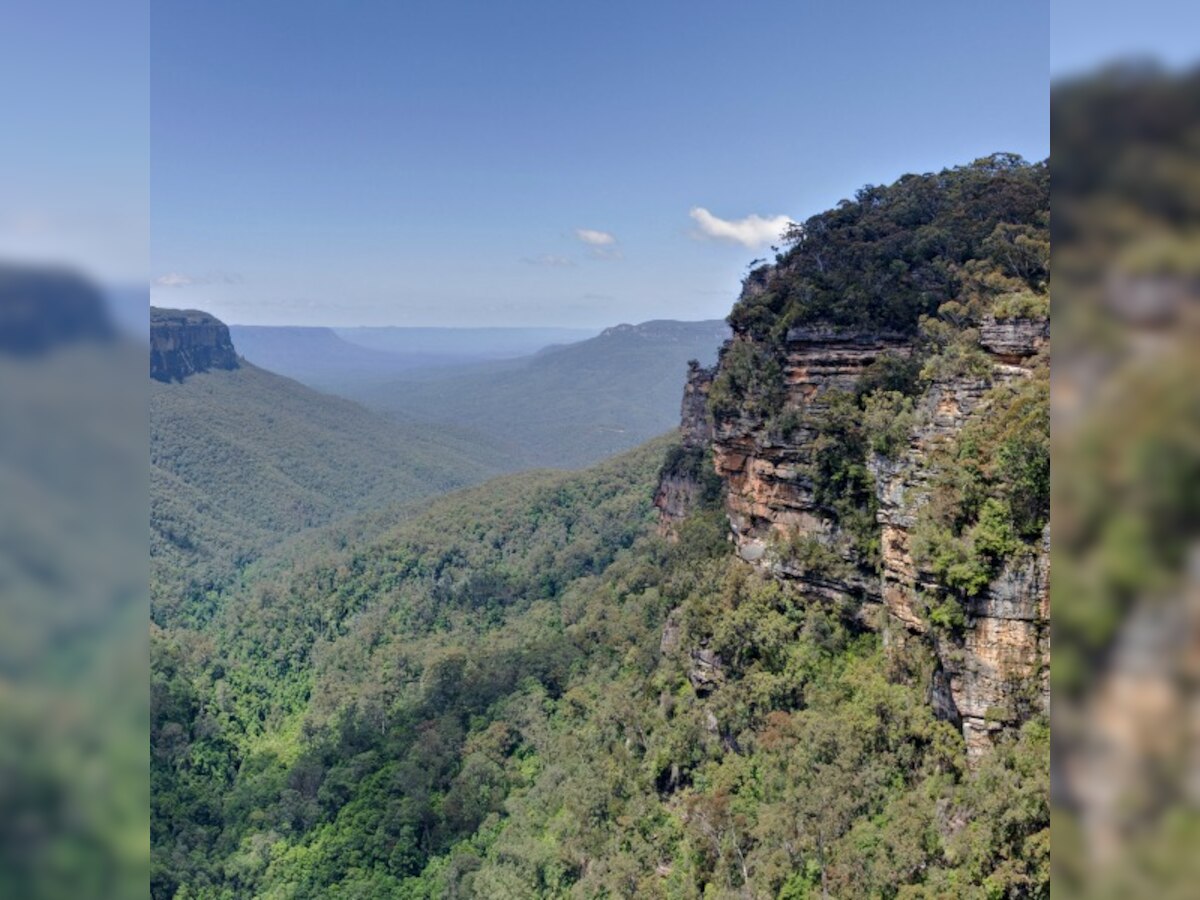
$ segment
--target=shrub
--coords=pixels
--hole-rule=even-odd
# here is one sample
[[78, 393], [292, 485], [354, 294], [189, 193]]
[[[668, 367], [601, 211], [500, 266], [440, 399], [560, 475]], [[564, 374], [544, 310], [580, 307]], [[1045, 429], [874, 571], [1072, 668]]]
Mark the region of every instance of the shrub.
[[777, 537], [774, 542], [774, 550], [781, 560], [812, 575], [834, 578], [843, 577], [848, 567], [846, 561], [817, 536], [797, 531], [793, 531], [785, 537]]
[[720, 419], [740, 414], [758, 415], [766, 420], [783, 409], [784, 395], [782, 368], [773, 354], [756, 344], [744, 341], [734, 341], [723, 354], [720, 369], [710, 388], [708, 400], [710, 410], [715, 418]]
[[863, 424], [871, 450], [889, 458], [894, 458], [908, 445], [909, 437], [918, 419], [912, 399], [896, 391], [877, 390], [863, 398]]
[[1002, 294], [993, 301], [991, 312], [995, 319], [1002, 321], [1018, 319], [1046, 319], [1049, 315], [1049, 294], [1024, 290]]

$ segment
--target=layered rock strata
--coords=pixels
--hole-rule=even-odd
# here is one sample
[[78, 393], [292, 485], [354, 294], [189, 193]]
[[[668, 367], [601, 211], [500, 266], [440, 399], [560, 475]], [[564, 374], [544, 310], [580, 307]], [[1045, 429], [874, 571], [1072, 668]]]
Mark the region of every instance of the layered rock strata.
[[[989, 377], [962, 376], [935, 381], [919, 399], [907, 445], [893, 460], [875, 454], [867, 461], [875, 486], [881, 555], [880, 572], [865, 564], [854, 544], [816, 500], [811, 475], [813, 433], [808, 423], [832, 390], [851, 391], [865, 369], [884, 354], [903, 356], [913, 352], [912, 340], [897, 334], [817, 328], [791, 329], [778, 355], [784, 388], [782, 410], [770, 419], [743, 411], [715, 419], [699, 406], [736, 342], [752, 339], [736, 334], [715, 370], [691, 369], [684, 399], [683, 439], [688, 446], [710, 445], [714, 467], [725, 484], [725, 507], [739, 557], [781, 579], [798, 581], [809, 594], [850, 603], [864, 622], [883, 629], [888, 641], [918, 641], [931, 647], [935, 663], [927, 690], [937, 715], [961, 727], [972, 758], [989, 748], [996, 734], [1048, 707], [1049, 619], [1049, 528], [1034, 553], [1018, 556], [980, 594], [965, 601], [965, 626], [951, 631], [931, 628], [923, 611], [945, 591], [932, 574], [919, 569], [910, 546], [920, 507], [928, 500], [934, 474], [929, 458], [936, 445], [955, 436], [981, 407], [994, 383], [1031, 376], [1033, 359], [1049, 339], [1047, 322], [1030, 320], [988, 321], [980, 327], [979, 345], [993, 363]], [[695, 487], [665, 477], [657, 499], [666, 529], [686, 513]], [[794, 563], [776, 548], [798, 539], [818, 544], [827, 559], [838, 559], [843, 564], [817, 567]]]
[[[695, 461], [707, 453], [712, 439], [712, 431], [708, 414], [708, 396], [715, 370], [702, 367], [693, 359], [689, 364], [681, 408], [681, 438], [683, 453], [682, 462], [688, 459]], [[669, 537], [673, 535], [673, 525], [685, 517], [694, 506], [701, 489], [693, 467], [677, 465], [665, 468], [661, 475], [654, 502], [660, 513], [660, 532]]]
[[150, 373], [152, 378], [163, 382], [180, 381], [194, 374], [211, 370], [231, 370], [239, 367], [239, 360], [226, 325], [208, 313], [194, 310], [179, 310], [152, 308], [150, 324]]

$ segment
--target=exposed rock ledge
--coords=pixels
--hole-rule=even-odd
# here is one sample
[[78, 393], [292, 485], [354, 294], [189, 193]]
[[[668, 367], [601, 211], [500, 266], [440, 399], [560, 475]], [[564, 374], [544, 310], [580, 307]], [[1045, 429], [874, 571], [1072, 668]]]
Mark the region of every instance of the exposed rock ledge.
[[162, 382], [181, 381], [194, 374], [211, 370], [231, 370], [239, 367], [239, 360], [226, 325], [210, 314], [201, 311], [151, 308], [150, 351], [150, 376]]

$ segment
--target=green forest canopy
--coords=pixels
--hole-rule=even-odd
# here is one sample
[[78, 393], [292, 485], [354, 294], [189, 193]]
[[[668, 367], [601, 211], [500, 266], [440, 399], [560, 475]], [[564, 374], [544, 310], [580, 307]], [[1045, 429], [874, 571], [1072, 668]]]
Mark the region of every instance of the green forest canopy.
[[[584, 473], [513, 476], [434, 502], [428, 512], [367, 547], [315, 556], [232, 597], [205, 631], [153, 631], [154, 897], [723, 896], [817, 896], [823, 882], [832, 896], [1046, 896], [1048, 731], [1035, 721], [969, 774], [962, 739], [950, 725], [935, 720], [912, 673], [925, 663], [885, 653], [877, 636], [855, 626], [849, 611], [813, 602], [794, 587], [755, 574], [732, 555], [719, 507], [697, 510], [673, 544], [656, 535], [650, 500], [668, 444], [660, 440]], [[695, 647], [707, 647], [719, 663], [715, 689], [694, 687]]]
[[728, 319], [736, 330], [781, 341], [790, 327], [815, 323], [914, 334], [922, 315], [933, 315], [941, 304], [969, 294], [987, 299], [982, 313], [1003, 295], [1008, 303], [1026, 292], [1045, 294], [1049, 261], [1049, 163], [1028, 164], [1013, 154], [997, 154], [934, 174], [905, 175], [890, 186], [867, 185], [836, 207], [790, 227], [774, 265], [763, 265], [748, 274], [745, 291]]

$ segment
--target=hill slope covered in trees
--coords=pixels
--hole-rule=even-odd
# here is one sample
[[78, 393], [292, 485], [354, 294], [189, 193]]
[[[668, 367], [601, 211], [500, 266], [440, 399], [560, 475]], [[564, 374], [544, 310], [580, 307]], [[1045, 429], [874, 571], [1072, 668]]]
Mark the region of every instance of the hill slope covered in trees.
[[730, 331], [722, 321], [653, 321], [635, 325], [618, 325], [591, 339], [546, 350], [525, 358], [346, 390], [346, 394], [370, 407], [414, 420], [470, 427], [504, 447], [512, 468], [585, 466], [634, 447], [676, 425], [687, 360], [698, 359], [709, 365]]
[[316, 392], [300, 384], [243, 362], [237, 369], [200, 372], [174, 383], [150, 382], [151, 455], [151, 546], [154, 616], [161, 621], [225, 582], [235, 571], [282, 538], [356, 512], [411, 501], [479, 481], [498, 471], [492, 462], [497, 454], [476, 438], [445, 429], [403, 424], [380, 416], [350, 401]]
[[154, 631], [154, 896], [371, 897], [698, 896], [810, 896], [825, 883], [833, 897], [891, 896], [900, 885], [929, 886], [929, 896], [984, 896], [988, 889], [1026, 891], [1044, 878], [1046, 731], [1032, 725], [971, 774], [958, 733], [934, 717], [923, 694], [884, 653], [879, 636], [855, 627], [851, 610], [812, 603], [802, 592], [751, 570], [730, 552], [719, 506], [698, 508], [671, 544], [655, 532], [650, 501], [666, 446], [661, 440], [585, 473], [518, 475], [436, 501], [430, 511], [369, 546], [328, 554], [245, 590], [204, 633]]

